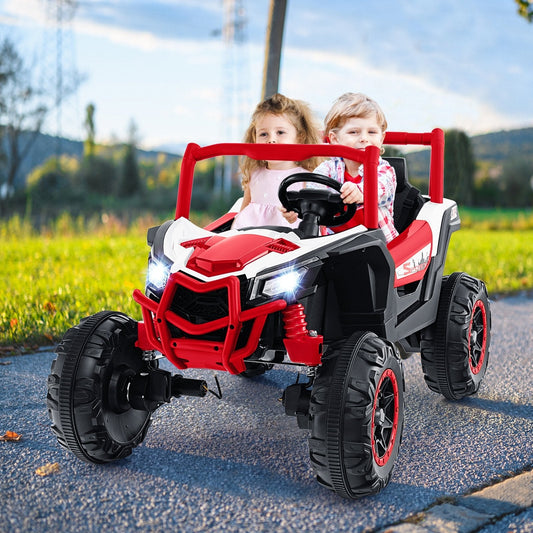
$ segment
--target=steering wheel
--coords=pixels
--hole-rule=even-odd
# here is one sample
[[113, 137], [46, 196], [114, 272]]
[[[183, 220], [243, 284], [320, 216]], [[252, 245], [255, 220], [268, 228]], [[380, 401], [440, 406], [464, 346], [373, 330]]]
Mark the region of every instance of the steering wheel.
[[[357, 204], [345, 204], [340, 195], [341, 183], [331, 178], [316, 173], [297, 173], [289, 176], [282, 181], [279, 188], [278, 196], [281, 203], [287, 210], [296, 212], [302, 220], [299, 226], [306, 236], [312, 236], [308, 233], [317, 234], [319, 225], [334, 227], [348, 222], [356, 212]], [[306, 183], [316, 183], [334, 189], [334, 191], [307, 188], [297, 191], [293, 190], [287, 191], [288, 187], [296, 183]]]

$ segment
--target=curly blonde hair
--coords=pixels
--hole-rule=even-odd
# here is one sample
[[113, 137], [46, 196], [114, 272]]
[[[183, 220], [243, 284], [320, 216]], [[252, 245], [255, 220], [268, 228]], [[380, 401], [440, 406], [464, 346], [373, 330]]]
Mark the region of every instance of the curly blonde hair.
[[[321, 138], [317, 129], [312, 113], [308, 104], [300, 100], [291, 99], [281, 94], [277, 93], [266, 99], [257, 105], [243, 139], [244, 143], [256, 143], [256, 125], [259, 119], [268, 114], [278, 115], [284, 115], [293, 125], [297, 129], [298, 142], [302, 144], [321, 144]], [[253, 159], [248, 157], [242, 157], [240, 160], [240, 168], [242, 175], [242, 186], [247, 184], [253, 171], [259, 168], [267, 166], [267, 162]], [[317, 157], [313, 157], [305, 160], [296, 162], [297, 165], [309, 171], [313, 170], [320, 163], [321, 159]]]

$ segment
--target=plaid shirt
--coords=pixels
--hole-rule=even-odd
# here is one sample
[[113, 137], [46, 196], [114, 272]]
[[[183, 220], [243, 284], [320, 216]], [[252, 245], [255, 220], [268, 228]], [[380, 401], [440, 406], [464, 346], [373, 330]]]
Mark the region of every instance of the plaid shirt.
[[[396, 188], [396, 176], [393, 167], [386, 161], [380, 157], [378, 168], [378, 224], [385, 236], [387, 242], [389, 242], [399, 235], [394, 225], [393, 212], [393, 208], [394, 196]], [[343, 159], [335, 157], [320, 164], [313, 172], [332, 178], [341, 183], [345, 182], [345, 164]], [[364, 175], [363, 164], [358, 171], [362, 181], [356, 185], [363, 194], [364, 192]]]

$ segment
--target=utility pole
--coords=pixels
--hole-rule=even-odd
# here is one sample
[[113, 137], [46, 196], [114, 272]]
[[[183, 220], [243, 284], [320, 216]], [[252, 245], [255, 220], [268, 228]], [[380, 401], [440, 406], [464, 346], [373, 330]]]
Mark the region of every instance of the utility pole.
[[269, 18], [267, 31], [262, 92], [262, 100], [269, 97], [278, 92], [281, 54], [287, 0], [270, 0]]

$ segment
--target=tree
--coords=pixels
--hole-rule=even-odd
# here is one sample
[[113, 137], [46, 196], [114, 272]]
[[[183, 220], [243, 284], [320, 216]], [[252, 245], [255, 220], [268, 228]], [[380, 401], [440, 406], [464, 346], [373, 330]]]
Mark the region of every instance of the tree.
[[519, 15], [525, 18], [529, 22], [533, 22], [533, 6], [531, 0], [515, 0], [518, 7], [517, 11], [518, 11]]
[[74, 181], [79, 169], [79, 162], [77, 158], [63, 155], [60, 162], [56, 161], [55, 156], [51, 157], [44, 163], [35, 169], [28, 175], [27, 182], [27, 192], [29, 197], [36, 200], [40, 206], [54, 206], [70, 203], [80, 194], [79, 189], [73, 187]]
[[84, 158], [90, 159], [94, 156], [95, 146], [95, 124], [94, 120], [95, 108], [94, 104], [91, 103], [86, 106], [86, 118], [84, 124], [87, 134], [87, 138], [84, 144]]
[[119, 197], [130, 197], [141, 191], [141, 183], [137, 157], [137, 152], [136, 148], [137, 140], [137, 127], [133, 120], [130, 122], [129, 133], [129, 137], [123, 161], [122, 170], [117, 192]]
[[30, 72], [10, 40], [6, 38], [0, 46], [0, 141], [4, 142], [7, 149], [7, 157], [4, 165], [5, 169], [3, 182], [0, 189], [4, 200], [13, 190], [16, 175], [21, 163], [27, 155], [35, 141], [41, 129], [45, 116], [49, 109], [45, 103], [43, 94], [32, 85]]
[[86, 191], [99, 195], [109, 195], [113, 193], [115, 188], [117, 172], [115, 165], [111, 159], [97, 155], [93, 155], [91, 159], [84, 158], [79, 175], [79, 180]]
[[519, 156], [515, 158], [510, 158], [504, 162], [503, 166], [501, 179], [503, 187], [503, 201], [505, 206], [523, 208], [532, 206], [533, 198], [533, 158], [530, 156]]
[[444, 186], [444, 196], [450, 198], [455, 199], [465, 205], [472, 205], [472, 193], [474, 184], [475, 162], [469, 137], [462, 131], [452, 129], [445, 132], [445, 150], [444, 173], [445, 177]]

